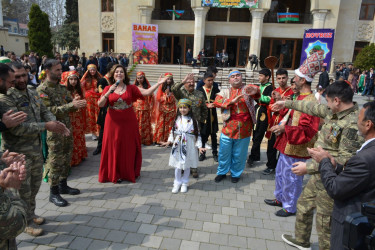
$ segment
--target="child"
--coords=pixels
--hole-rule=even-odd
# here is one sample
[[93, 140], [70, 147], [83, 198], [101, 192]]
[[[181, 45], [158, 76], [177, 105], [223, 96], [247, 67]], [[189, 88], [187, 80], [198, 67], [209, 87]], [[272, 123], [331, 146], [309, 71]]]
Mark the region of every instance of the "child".
[[[167, 142], [161, 144], [164, 146], [172, 145], [172, 149], [169, 161], [169, 165], [175, 168], [175, 178], [172, 193], [178, 193], [181, 186], [181, 192], [183, 193], [187, 192], [187, 190], [190, 172], [190, 168], [197, 168], [198, 162], [198, 152], [195, 147], [199, 148], [199, 153], [204, 153], [206, 148], [202, 148], [202, 142], [199, 133], [198, 123], [194, 118], [191, 109], [192, 102], [188, 99], [181, 99], [178, 103], [178, 109], [175, 121]], [[182, 170], [184, 170], [183, 175]]]

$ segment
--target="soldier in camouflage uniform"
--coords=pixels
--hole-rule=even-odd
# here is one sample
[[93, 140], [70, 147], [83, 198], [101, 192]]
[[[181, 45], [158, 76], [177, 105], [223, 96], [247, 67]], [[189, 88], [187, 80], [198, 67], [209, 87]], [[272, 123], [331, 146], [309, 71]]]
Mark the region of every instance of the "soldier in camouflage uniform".
[[[17, 246], [15, 238], [21, 233], [22, 233], [26, 225], [26, 204], [18, 197], [16, 192], [11, 191], [7, 188], [17, 189], [20, 187], [21, 183], [26, 177], [26, 173], [25, 166], [20, 162], [14, 162], [7, 168], [0, 172], [0, 249], [8, 250], [9, 249], [17, 249]], [[2, 163], [0, 169], [4, 168]]]
[[[58, 133], [47, 131], [47, 142], [49, 153], [46, 164], [46, 166], [49, 170], [48, 176], [48, 180], [50, 184], [50, 196], [49, 200], [57, 206], [63, 207], [68, 205], [68, 202], [59, 195], [64, 194], [76, 195], [80, 193], [79, 189], [70, 188], [67, 184], [67, 178], [69, 173], [71, 157], [73, 148], [73, 142], [72, 133], [68, 136], [64, 136]], [[65, 124], [67, 128], [71, 131], [72, 127], [70, 122], [69, 113], [86, 106], [86, 100], [80, 100], [79, 97], [72, 99], [65, 86], [61, 85], [59, 82], [61, 78], [62, 68], [60, 63], [56, 60], [50, 59], [45, 62], [44, 67], [46, 71], [47, 79], [37, 89], [39, 96], [46, 107], [55, 115], [57, 120]]]
[[[208, 114], [208, 109], [205, 103], [205, 97], [202, 91], [195, 90], [194, 74], [188, 74], [181, 83], [176, 84], [172, 87], [172, 91], [177, 101], [181, 99], [188, 99], [192, 101], [192, 110], [194, 118], [200, 123], [199, 125], [200, 129], [206, 121], [206, 118]], [[191, 168], [191, 173], [194, 178], [198, 178], [198, 173], [197, 168]]]
[[35, 207], [36, 203], [35, 199], [40, 187], [42, 179], [43, 161], [41, 141], [41, 132], [47, 129], [59, 133], [65, 133], [67, 129], [64, 124], [57, 122], [55, 117], [44, 105], [41, 101], [36, 91], [27, 87], [28, 79], [28, 75], [22, 64], [16, 62], [9, 65], [14, 69], [15, 79], [15, 87], [8, 90], [7, 95], [0, 95], [1, 114], [9, 110], [26, 112], [27, 116], [26, 121], [15, 127], [7, 130], [3, 132], [3, 147], [10, 151], [22, 153], [26, 156], [26, 165], [27, 175], [26, 179], [22, 184], [19, 192], [21, 199], [27, 204], [27, 219], [28, 225], [25, 229], [25, 232], [33, 236], [40, 236], [43, 232], [42, 228], [37, 228], [34, 224], [39, 225], [44, 223], [44, 218], [35, 215]]
[[[277, 102], [274, 106], [277, 110], [283, 107], [289, 108], [322, 118], [325, 122], [319, 134], [318, 139], [314, 146], [315, 148], [320, 146], [334, 157], [338, 163], [343, 165], [353, 156], [363, 143], [363, 138], [358, 137], [357, 130], [358, 105], [352, 102], [353, 92], [348, 84], [344, 82], [335, 82], [326, 89], [327, 106], [313, 102], [303, 101], [283, 101]], [[295, 239], [290, 235], [282, 235], [283, 240], [290, 245], [301, 248], [310, 248], [310, 238], [313, 221], [313, 213], [316, 208], [316, 224], [318, 235], [320, 249], [330, 249], [330, 224], [333, 207], [333, 201], [329, 196], [324, 187], [318, 170], [320, 165], [313, 160], [310, 164], [303, 163], [299, 163], [291, 170], [298, 175], [310, 174], [311, 176], [300, 197], [297, 204], [297, 214], [295, 226]]]

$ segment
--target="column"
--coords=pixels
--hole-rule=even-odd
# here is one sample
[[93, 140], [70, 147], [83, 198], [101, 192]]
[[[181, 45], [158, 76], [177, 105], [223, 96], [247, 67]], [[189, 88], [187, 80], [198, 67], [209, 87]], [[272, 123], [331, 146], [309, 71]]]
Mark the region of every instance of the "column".
[[139, 23], [146, 24], [151, 24], [151, 20], [153, 8], [152, 6], [138, 6], [139, 14]]
[[313, 14], [313, 28], [315, 29], [319, 29], [324, 28], [325, 20], [327, 15], [329, 11], [328, 9], [315, 9], [310, 12]]
[[0, 1], [0, 27], [4, 26], [3, 25], [3, 16], [2, 5], [2, 1]]
[[205, 25], [206, 15], [209, 9], [208, 7], [195, 7], [197, 8], [193, 8], [193, 9], [195, 16], [194, 36], [194, 41], [193, 56], [196, 57], [199, 53], [199, 51], [203, 48], [204, 44], [205, 30]]
[[[269, 10], [267, 9], [252, 9], [250, 10], [252, 17], [252, 24], [251, 31], [250, 44], [249, 55], [254, 54], [259, 58], [260, 54], [261, 44], [262, 34], [263, 24], [263, 20], [265, 13]], [[247, 68], [250, 68], [250, 62], [248, 62]]]

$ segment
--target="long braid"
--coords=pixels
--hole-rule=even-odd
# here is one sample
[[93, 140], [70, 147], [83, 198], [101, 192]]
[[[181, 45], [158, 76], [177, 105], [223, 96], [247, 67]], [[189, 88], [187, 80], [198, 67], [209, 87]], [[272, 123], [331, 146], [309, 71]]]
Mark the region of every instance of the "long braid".
[[192, 109], [190, 109], [189, 114], [193, 122], [194, 131], [195, 139], [198, 140], [199, 132], [198, 123], [196, 119], [195, 120], [194, 116], [192, 112]]
[[179, 111], [179, 109], [177, 109], [177, 113], [173, 124], [172, 130], [173, 140], [174, 138], [174, 133], [176, 126], [176, 122], [177, 120], [181, 115]]

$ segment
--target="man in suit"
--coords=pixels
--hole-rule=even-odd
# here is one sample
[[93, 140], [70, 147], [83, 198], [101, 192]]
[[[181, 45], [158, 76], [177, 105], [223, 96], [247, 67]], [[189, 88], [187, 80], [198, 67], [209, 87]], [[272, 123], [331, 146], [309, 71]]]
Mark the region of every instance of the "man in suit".
[[374, 81], [374, 77], [375, 77], [373, 68], [370, 68], [370, 71], [366, 74], [366, 78], [365, 82], [366, 80], [365, 88], [362, 94], [362, 96], [367, 95], [371, 95], [371, 94], [373, 90]]
[[327, 67], [325, 66], [322, 67], [322, 72], [319, 77], [319, 81], [318, 85], [322, 87], [323, 91], [323, 95], [325, 98], [325, 94], [324, 91], [329, 85], [329, 76], [327, 71]]
[[323, 185], [330, 197], [334, 198], [334, 205], [331, 224], [331, 249], [343, 249], [343, 240], [344, 222], [347, 215], [361, 211], [361, 203], [368, 202], [375, 200], [375, 168], [373, 164], [375, 160], [375, 101], [365, 103], [359, 114], [357, 123], [358, 127], [358, 133], [365, 138], [365, 142], [355, 155], [344, 165], [338, 164], [332, 156], [321, 148], [308, 149], [310, 154], [317, 162], [320, 162], [319, 169]]
[[190, 48], [188, 48], [185, 59], [186, 61], [186, 63], [192, 63], [192, 66], [195, 67], [197, 62], [197, 60], [193, 58], [193, 55]]
[[102, 53], [100, 58], [99, 61], [99, 72], [103, 75], [105, 75], [107, 73], [106, 68], [108, 63], [108, 59], [107, 58], [106, 53]]

